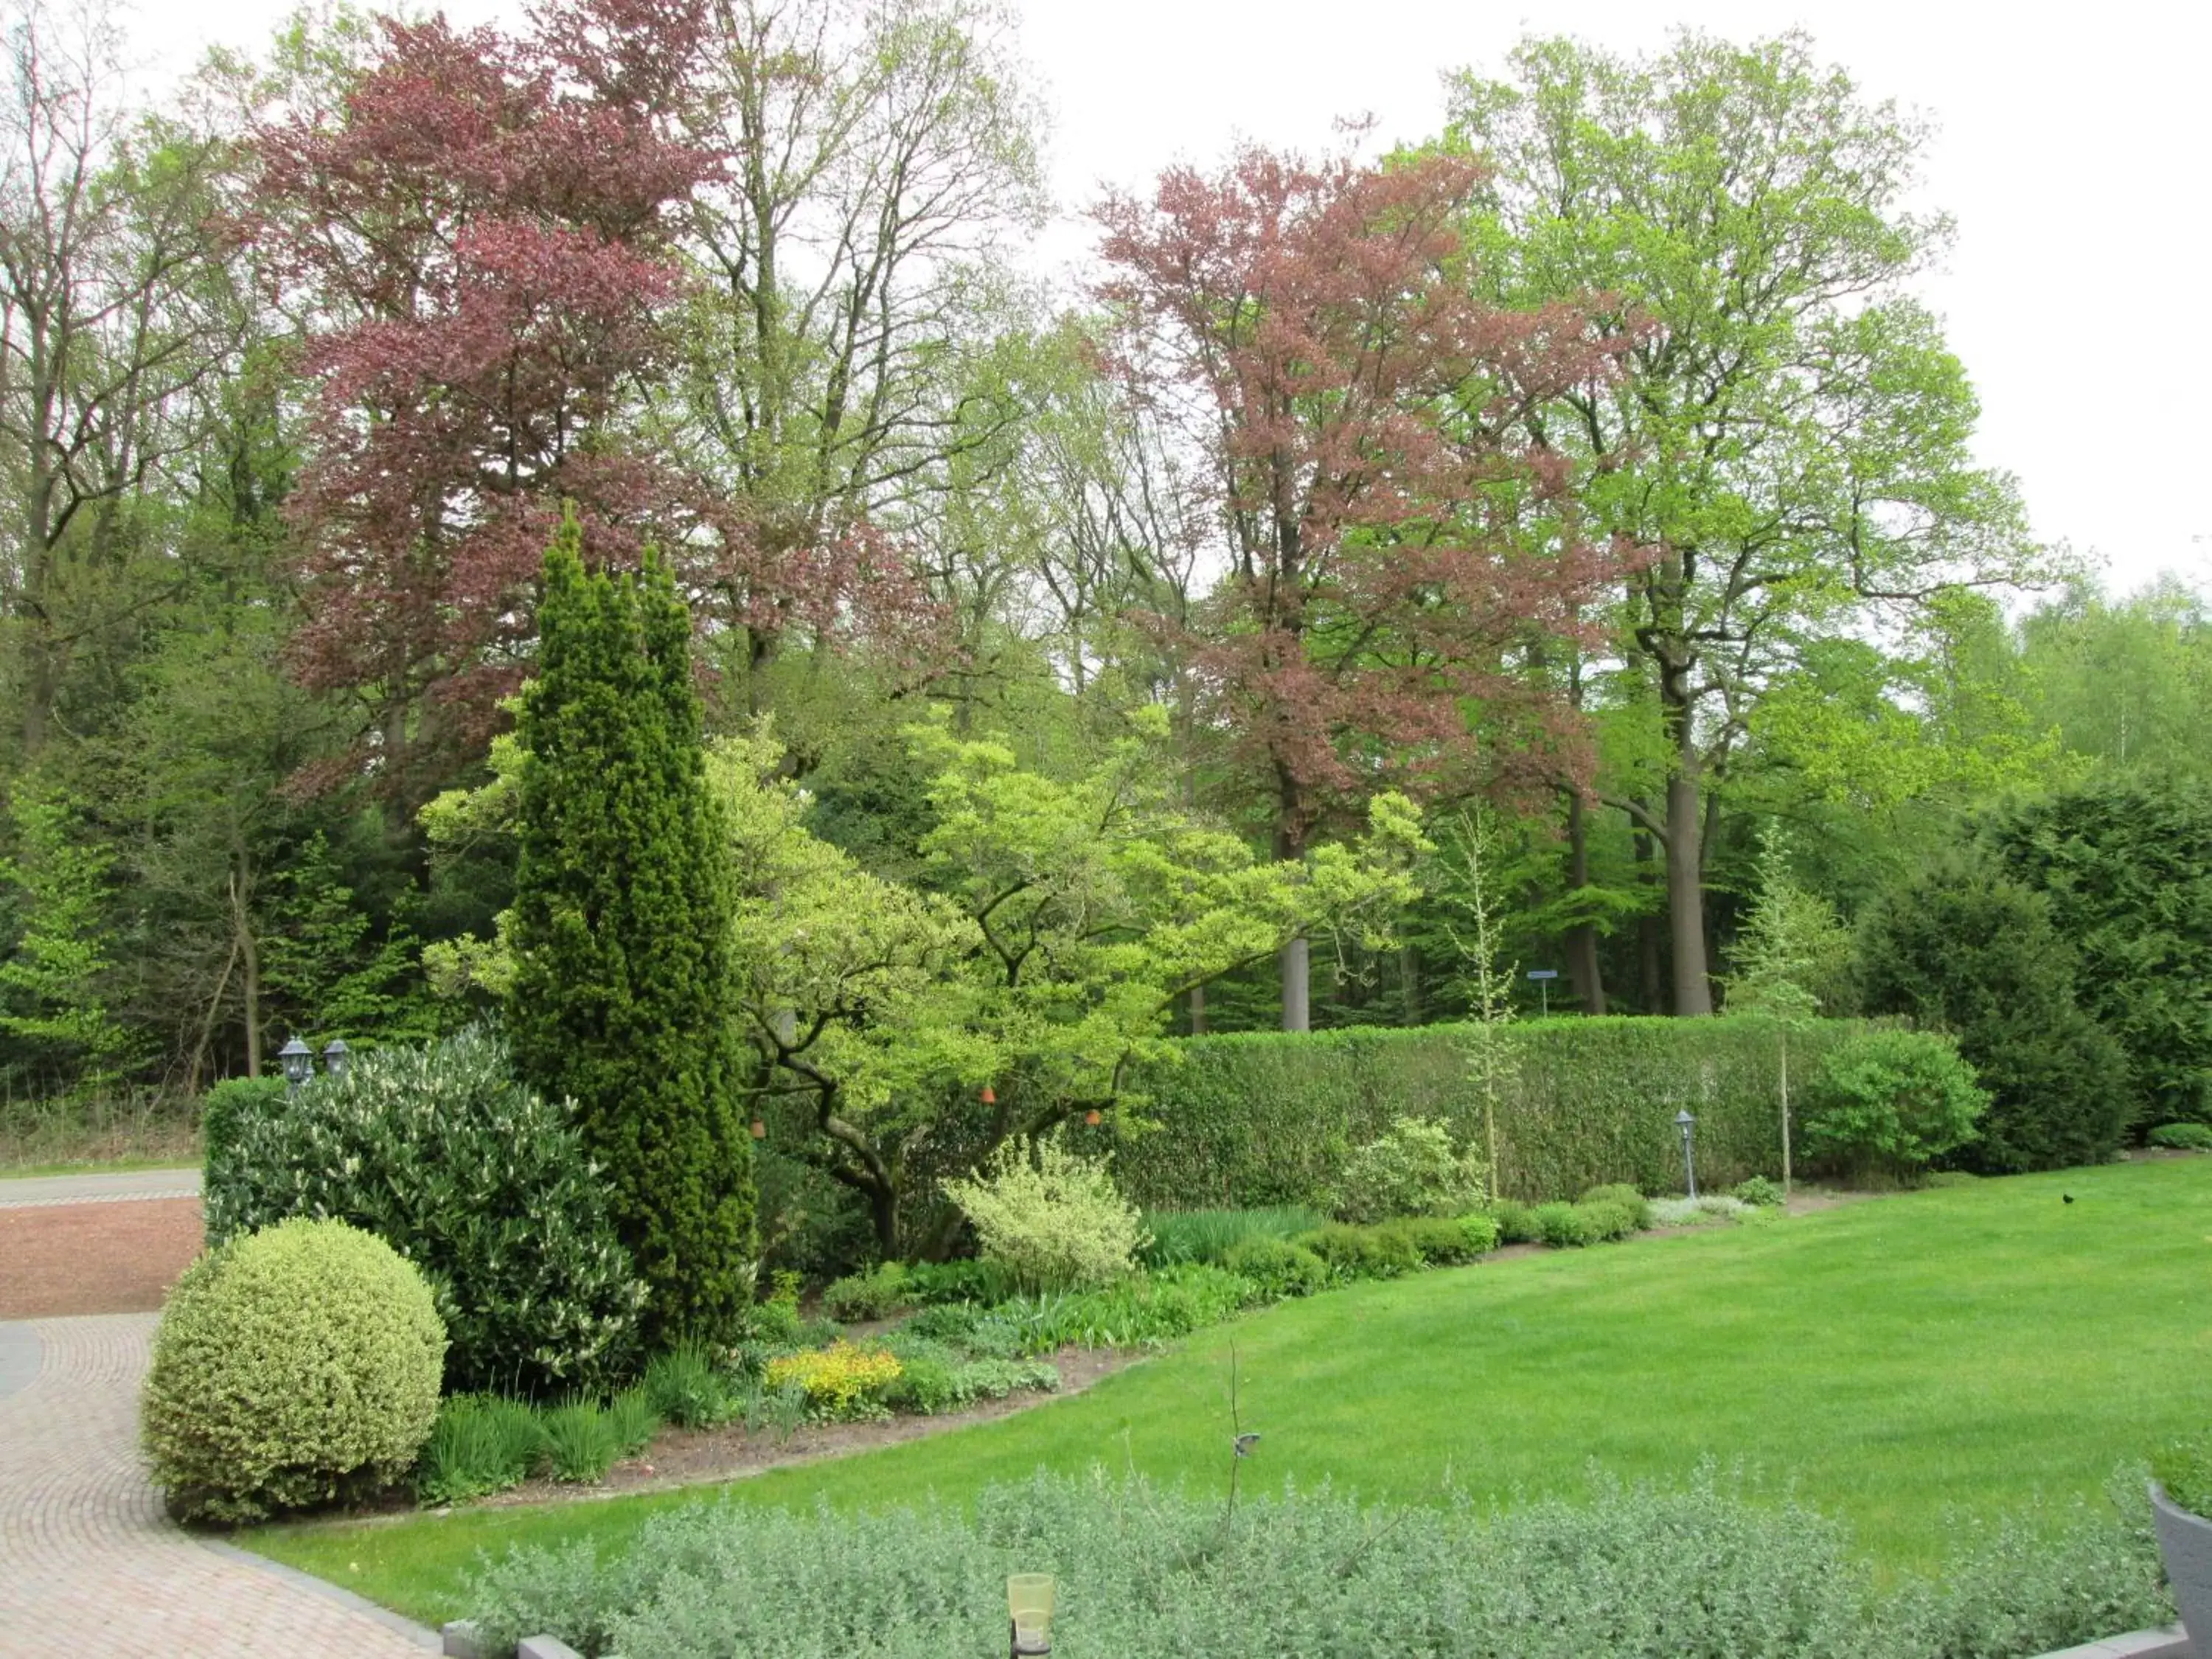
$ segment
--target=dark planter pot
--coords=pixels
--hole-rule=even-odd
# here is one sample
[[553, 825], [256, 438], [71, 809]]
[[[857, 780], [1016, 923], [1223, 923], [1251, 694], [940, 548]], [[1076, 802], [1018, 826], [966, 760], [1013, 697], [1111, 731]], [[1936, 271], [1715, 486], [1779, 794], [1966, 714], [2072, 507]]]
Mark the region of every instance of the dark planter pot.
[[2192, 1646], [2198, 1654], [2212, 1654], [2212, 1522], [2175, 1506], [2155, 1480], [2148, 1486], [2163, 1563]]

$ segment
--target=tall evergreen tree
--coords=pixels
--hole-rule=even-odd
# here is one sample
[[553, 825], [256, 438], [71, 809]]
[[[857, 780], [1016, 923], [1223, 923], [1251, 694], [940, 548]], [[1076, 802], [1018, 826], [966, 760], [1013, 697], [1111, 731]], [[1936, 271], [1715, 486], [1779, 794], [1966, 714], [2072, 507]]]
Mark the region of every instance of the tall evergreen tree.
[[585, 571], [580, 525], [570, 514], [545, 556], [538, 678], [526, 696], [520, 732], [526, 755], [520, 781], [520, 842], [511, 929], [516, 972], [507, 1012], [520, 1071], [549, 1095], [573, 1099], [586, 1142], [608, 1179], [616, 1221], [651, 1292], [650, 1321], [660, 1335], [711, 1334], [728, 1325], [749, 1296], [756, 1210], [750, 1143], [738, 1105], [741, 1056], [732, 1021], [732, 898], [723, 823], [705, 785], [700, 706], [690, 679], [689, 617], [664, 564], [649, 554], [637, 578]]

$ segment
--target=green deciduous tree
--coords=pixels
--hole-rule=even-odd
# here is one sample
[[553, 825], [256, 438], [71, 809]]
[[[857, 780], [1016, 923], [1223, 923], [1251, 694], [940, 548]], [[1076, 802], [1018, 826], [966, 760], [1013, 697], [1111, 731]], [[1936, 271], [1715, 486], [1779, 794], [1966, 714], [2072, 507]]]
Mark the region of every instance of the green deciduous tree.
[[1711, 1012], [1704, 894], [1714, 800], [1762, 696], [1796, 665], [1805, 647], [1963, 585], [2020, 579], [2037, 566], [2013, 483], [1972, 459], [1976, 398], [1936, 322], [1904, 287], [1943, 245], [1948, 227], [1904, 208], [1923, 131], [1890, 106], [1870, 103], [1795, 34], [1741, 46], [1686, 33], [1656, 58], [1626, 59], [1569, 39], [1533, 40], [1515, 52], [1509, 82], [1461, 78], [1450, 137], [1478, 150], [1494, 168], [1475, 267], [1510, 302], [1599, 295], [1598, 324], [1626, 346], [1624, 374], [1547, 404], [1539, 434], [1583, 463], [1581, 496], [1592, 530], [1624, 537], [1650, 556], [1624, 587], [1620, 635], [1626, 670], [1612, 699], [1652, 722], [1644, 776], [1616, 781], [1616, 802], [1664, 849], [1675, 1012]]
[[111, 1012], [107, 999], [113, 967], [109, 908], [111, 854], [87, 833], [81, 810], [71, 801], [28, 779], [18, 781], [9, 805], [16, 851], [0, 861], [0, 890], [11, 887], [20, 925], [9, 953], [0, 960], [0, 1032], [9, 1036], [11, 1053], [4, 1073], [36, 1091], [89, 1091], [116, 1082], [134, 1060], [134, 1039]]
[[732, 1006], [732, 906], [722, 815], [706, 787], [698, 701], [691, 682], [689, 618], [664, 566], [649, 556], [637, 577], [585, 571], [579, 527], [571, 515], [545, 556], [538, 678], [526, 694], [520, 728], [524, 757], [517, 787], [520, 846], [510, 933], [515, 967], [506, 1014], [521, 1074], [551, 1097], [573, 1099], [587, 1147], [607, 1174], [617, 1224], [649, 1291], [657, 1333], [710, 1334], [726, 1327], [750, 1296], [755, 1216], [750, 1147], [738, 1100], [744, 1081]]

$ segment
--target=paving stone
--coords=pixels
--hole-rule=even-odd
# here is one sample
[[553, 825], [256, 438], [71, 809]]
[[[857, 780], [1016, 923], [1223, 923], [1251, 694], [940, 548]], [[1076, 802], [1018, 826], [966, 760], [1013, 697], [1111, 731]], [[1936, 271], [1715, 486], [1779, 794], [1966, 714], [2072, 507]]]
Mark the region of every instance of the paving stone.
[[155, 1316], [147, 1313], [38, 1320], [39, 1373], [27, 1385], [0, 1399], [0, 1654], [95, 1659], [185, 1659], [307, 1656], [331, 1659], [420, 1659], [422, 1644], [376, 1618], [200, 1543], [167, 1520], [137, 1452], [137, 1401]]

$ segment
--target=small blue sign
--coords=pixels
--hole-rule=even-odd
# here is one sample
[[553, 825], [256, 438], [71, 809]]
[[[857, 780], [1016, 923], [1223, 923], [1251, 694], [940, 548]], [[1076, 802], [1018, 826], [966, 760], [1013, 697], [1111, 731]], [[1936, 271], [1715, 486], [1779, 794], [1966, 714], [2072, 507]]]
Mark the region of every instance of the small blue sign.
[[1535, 981], [1546, 981], [1556, 979], [1559, 975], [1558, 970], [1530, 970], [1526, 975], [1528, 979]]

